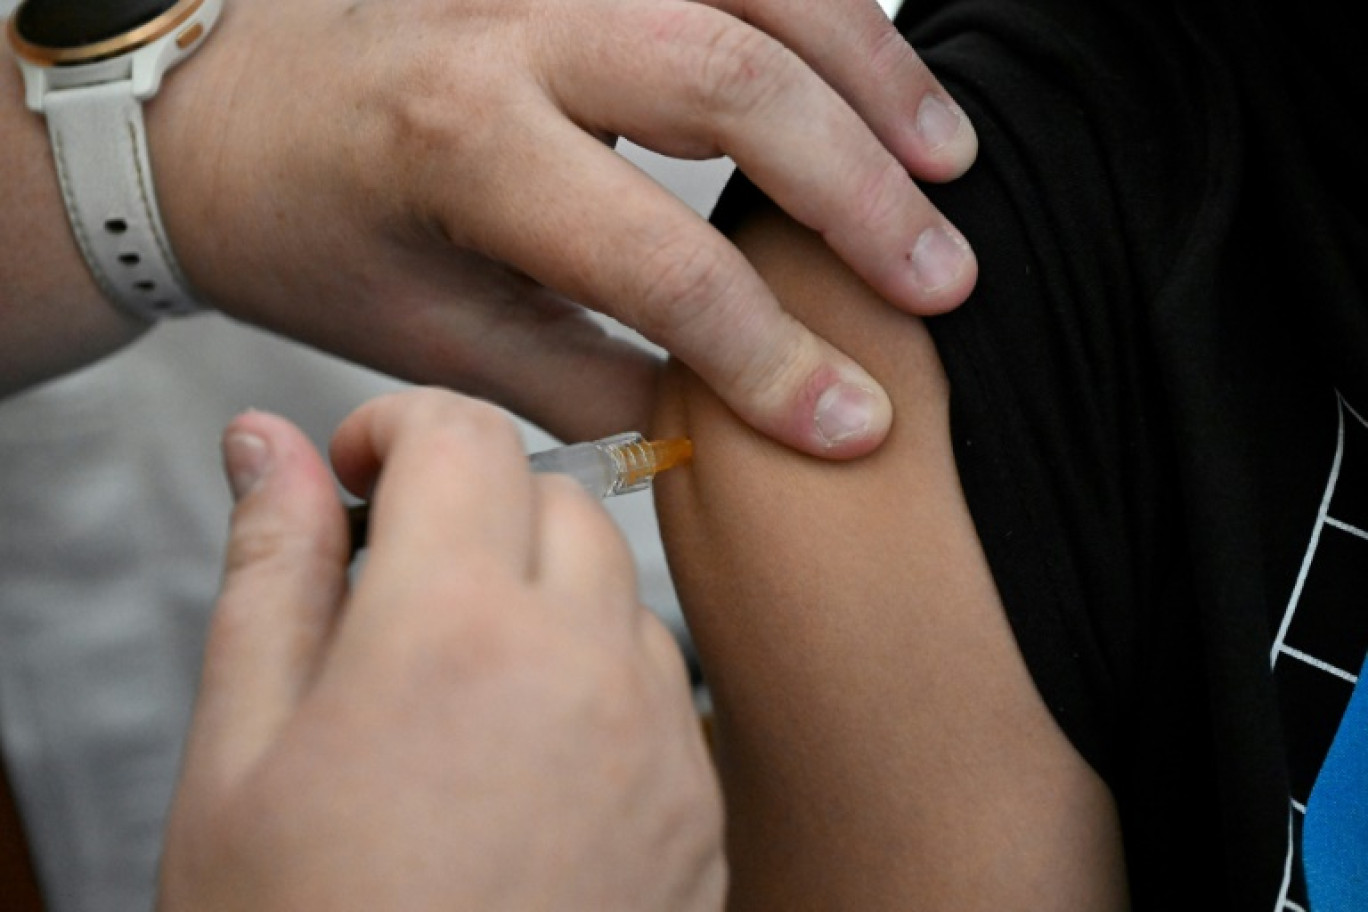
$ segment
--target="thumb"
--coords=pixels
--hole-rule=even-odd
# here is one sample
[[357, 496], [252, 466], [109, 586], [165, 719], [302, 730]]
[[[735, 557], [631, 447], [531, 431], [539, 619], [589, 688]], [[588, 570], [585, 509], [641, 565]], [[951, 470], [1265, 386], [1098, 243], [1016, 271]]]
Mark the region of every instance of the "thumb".
[[[889, 431], [893, 412], [886, 392], [863, 368], [792, 316], [742, 251], [675, 196], [577, 128], [555, 124], [535, 143], [537, 181], [499, 183], [498, 210], [516, 214], [505, 220], [490, 220], [473, 231], [477, 247], [497, 261], [513, 263], [542, 284], [630, 327], [689, 367], [745, 422], [766, 435], [805, 453], [836, 459], [859, 457], [877, 448]], [[445, 201], [453, 222], [470, 211], [461, 198]], [[581, 393], [593, 379], [581, 371], [582, 384], [573, 379], [562, 387]], [[633, 388], [653, 390], [639, 381]], [[575, 377], [569, 370], [555, 376]]]
[[237, 502], [233, 511], [222, 586], [207, 642], [202, 682], [189, 745], [193, 760], [228, 778], [244, 770], [267, 748], [292, 714], [323, 659], [333, 622], [346, 594], [348, 558], [346, 520], [332, 477], [322, 458], [302, 432], [282, 418], [251, 411], [229, 423], [222, 440], [225, 468]]

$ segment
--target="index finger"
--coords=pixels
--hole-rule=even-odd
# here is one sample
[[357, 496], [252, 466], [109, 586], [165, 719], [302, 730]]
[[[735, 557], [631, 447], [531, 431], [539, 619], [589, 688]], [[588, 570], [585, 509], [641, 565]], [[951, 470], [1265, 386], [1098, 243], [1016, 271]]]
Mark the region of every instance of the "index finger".
[[416, 389], [373, 399], [352, 413], [337, 429], [329, 452], [341, 483], [358, 494], [375, 484], [369, 514], [369, 559], [360, 585], [382, 570], [391, 582], [416, 588], [414, 602], [424, 602], [418, 594], [430, 587], [432, 575], [461, 561], [460, 573], [477, 564], [515, 580], [532, 574], [532, 494], [530, 472], [519, 435], [510, 417], [491, 405], [444, 390]]

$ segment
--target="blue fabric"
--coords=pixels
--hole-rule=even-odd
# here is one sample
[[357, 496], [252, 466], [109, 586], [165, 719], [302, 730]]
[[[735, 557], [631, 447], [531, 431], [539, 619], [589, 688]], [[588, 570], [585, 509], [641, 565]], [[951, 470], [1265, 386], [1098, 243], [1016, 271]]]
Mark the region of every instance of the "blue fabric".
[[1364, 684], [1368, 665], [1366, 660], [1349, 705], [1308, 800], [1303, 831], [1303, 858], [1309, 896], [1313, 912], [1365, 912], [1368, 908], [1368, 684]]

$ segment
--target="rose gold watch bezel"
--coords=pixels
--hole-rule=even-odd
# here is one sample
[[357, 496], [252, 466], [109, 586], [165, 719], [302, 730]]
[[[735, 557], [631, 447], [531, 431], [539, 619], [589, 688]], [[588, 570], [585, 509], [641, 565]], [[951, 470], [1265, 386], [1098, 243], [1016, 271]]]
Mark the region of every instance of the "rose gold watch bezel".
[[27, 62], [40, 66], [72, 66], [97, 62], [131, 52], [158, 40], [175, 31], [194, 15], [203, 4], [205, 0], [180, 0], [176, 4], [147, 23], [113, 38], [87, 45], [71, 48], [52, 48], [31, 43], [20, 35], [17, 28], [18, 12], [11, 16], [8, 26], [8, 39], [16, 54]]

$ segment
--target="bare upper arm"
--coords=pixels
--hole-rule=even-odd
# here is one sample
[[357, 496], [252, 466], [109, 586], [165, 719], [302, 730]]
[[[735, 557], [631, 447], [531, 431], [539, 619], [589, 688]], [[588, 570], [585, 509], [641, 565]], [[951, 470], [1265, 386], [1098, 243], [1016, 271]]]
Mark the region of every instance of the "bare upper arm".
[[1011, 634], [959, 485], [949, 437], [947, 380], [923, 323], [886, 305], [844, 267], [819, 239], [773, 210], [751, 216], [734, 237], [793, 313], [859, 360], [894, 398], [895, 422], [887, 443], [871, 457], [844, 464], [811, 459], [777, 446], [744, 426], [684, 368], [672, 366], [658, 412], [657, 432], [692, 436], [697, 457], [690, 471], [664, 476], [657, 486], [658, 512], [675, 580], [714, 695], [720, 767], [728, 801], [734, 909], [986, 909], [1077, 910], [1125, 908], [1125, 888], [1115, 811], [1104, 784], [1068, 743], [1035, 690]]

